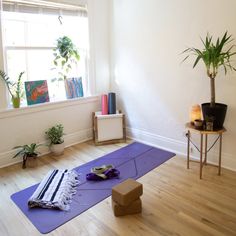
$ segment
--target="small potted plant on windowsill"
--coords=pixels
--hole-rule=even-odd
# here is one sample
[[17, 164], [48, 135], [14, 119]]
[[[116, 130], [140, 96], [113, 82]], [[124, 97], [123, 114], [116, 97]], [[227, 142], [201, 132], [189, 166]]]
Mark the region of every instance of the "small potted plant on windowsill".
[[236, 68], [231, 65], [231, 59], [236, 53], [232, 48], [236, 45], [229, 44], [233, 42], [232, 35], [228, 35], [226, 31], [222, 38], [217, 38], [216, 42], [214, 43], [211, 36], [207, 35], [204, 42], [201, 38], [203, 45], [203, 49], [198, 49], [193, 47], [185, 49], [183, 53], [189, 53], [183, 60], [184, 61], [191, 55], [196, 57], [195, 61], [193, 65], [193, 69], [197, 65], [200, 60], [205, 64], [207, 76], [209, 77], [210, 85], [211, 99], [210, 103], [202, 103], [202, 112], [205, 121], [208, 117], [213, 120], [213, 125], [214, 129], [222, 129], [223, 125], [226, 114], [227, 109], [227, 105], [220, 103], [216, 103], [215, 94], [215, 79], [218, 72], [219, 68], [223, 68], [226, 75], [228, 69], [236, 71]]
[[42, 145], [43, 144], [39, 144], [33, 143], [28, 145], [28, 144], [20, 146], [17, 146], [13, 148], [15, 149], [19, 149], [19, 151], [12, 157], [14, 158], [18, 156], [22, 156], [23, 158], [22, 168], [26, 168], [28, 164], [26, 163], [30, 161], [31, 163], [33, 160], [33, 164], [31, 164], [32, 167], [36, 164], [35, 159], [37, 158], [38, 154], [40, 154], [37, 150], [38, 147]]
[[10, 79], [5, 72], [1, 71], [0, 72], [0, 76], [4, 82], [11, 96], [12, 103], [14, 108], [18, 108], [20, 107], [20, 103], [22, 96], [23, 98], [24, 91], [23, 93], [22, 83], [21, 78], [22, 80], [22, 74], [23, 76], [24, 72], [21, 72], [18, 77], [17, 82], [13, 83], [15, 82], [10, 81]]
[[45, 133], [50, 141], [50, 149], [53, 154], [57, 156], [60, 155], [62, 155], [64, 152], [64, 141], [63, 137], [64, 133], [64, 128], [62, 124], [58, 124], [48, 129]]

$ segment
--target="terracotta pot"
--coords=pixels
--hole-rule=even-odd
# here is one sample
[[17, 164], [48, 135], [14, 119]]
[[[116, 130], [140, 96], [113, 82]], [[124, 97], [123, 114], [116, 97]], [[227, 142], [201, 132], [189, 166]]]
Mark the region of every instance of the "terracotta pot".
[[25, 169], [26, 167], [33, 168], [36, 166], [37, 166], [37, 157], [38, 155], [36, 154], [32, 156], [23, 156], [22, 168]]
[[28, 157], [27, 160], [26, 166], [30, 168], [35, 168], [38, 164], [37, 160], [37, 156], [33, 156], [35, 157]]

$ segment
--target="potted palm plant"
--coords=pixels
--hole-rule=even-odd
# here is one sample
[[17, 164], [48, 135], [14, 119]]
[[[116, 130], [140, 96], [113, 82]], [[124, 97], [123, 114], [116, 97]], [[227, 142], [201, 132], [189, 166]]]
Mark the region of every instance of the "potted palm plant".
[[22, 96], [23, 98], [24, 91], [23, 93], [22, 83], [21, 78], [22, 80], [22, 74], [23, 76], [24, 72], [20, 72], [19, 76], [18, 77], [17, 82], [13, 83], [10, 79], [5, 72], [1, 71], [0, 72], [0, 76], [1, 78], [4, 82], [11, 96], [12, 103], [14, 108], [18, 108], [20, 107], [20, 103]]
[[216, 42], [213, 42], [212, 36], [207, 35], [204, 41], [202, 38], [201, 40], [203, 44], [203, 49], [198, 49], [193, 47], [185, 49], [183, 53], [189, 53], [183, 60], [184, 61], [191, 55], [195, 56], [196, 58], [193, 65], [193, 69], [201, 60], [205, 64], [207, 75], [210, 80], [210, 85], [211, 99], [210, 103], [202, 103], [202, 111], [204, 120], [212, 120], [214, 129], [222, 129], [225, 118], [227, 109], [227, 105], [220, 103], [216, 103], [215, 88], [215, 79], [221, 66], [224, 70], [225, 74], [227, 74], [228, 70], [236, 70], [231, 63], [231, 59], [236, 53], [233, 49], [235, 45], [231, 44], [233, 40], [232, 35], [228, 35], [227, 30], [221, 38], [217, 38]]
[[53, 154], [57, 156], [60, 155], [62, 155], [64, 152], [64, 141], [63, 137], [64, 133], [64, 128], [62, 124], [58, 124], [48, 129], [45, 133], [50, 141], [50, 149]]
[[12, 157], [14, 158], [18, 156], [22, 156], [23, 158], [22, 168], [26, 168], [27, 165], [26, 164], [29, 159], [36, 159], [36, 156], [37, 158], [38, 154], [40, 154], [37, 150], [40, 145], [41, 147], [41, 144], [31, 143], [33, 144], [25, 144], [27, 145], [18, 146], [14, 147], [14, 149], [18, 149], [18, 152]]

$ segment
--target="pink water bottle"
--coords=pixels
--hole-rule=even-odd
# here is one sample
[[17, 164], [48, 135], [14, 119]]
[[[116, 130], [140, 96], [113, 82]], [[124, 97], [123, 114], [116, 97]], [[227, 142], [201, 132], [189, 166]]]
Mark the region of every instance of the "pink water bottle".
[[101, 100], [102, 106], [102, 115], [107, 115], [108, 113], [108, 99], [107, 95], [103, 94], [105, 95], [102, 95], [102, 102]]

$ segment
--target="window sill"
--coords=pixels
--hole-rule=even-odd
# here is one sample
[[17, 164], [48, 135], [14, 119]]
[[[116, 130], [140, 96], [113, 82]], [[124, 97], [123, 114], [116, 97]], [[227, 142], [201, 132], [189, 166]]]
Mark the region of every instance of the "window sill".
[[99, 96], [95, 95], [97, 96], [93, 96], [78, 98], [70, 99], [62, 101], [52, 102], [45, 103], [29, 106], [17, 108], [9, 108], [0, 110], [0, 119], [3, 119], [11, 117], [20, 116], [31, 113], [35, 113], [43, 111], [59, 109], [66, 107], [71, 106], [82, 104], [90, 103], [99, 101]]

